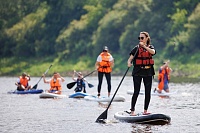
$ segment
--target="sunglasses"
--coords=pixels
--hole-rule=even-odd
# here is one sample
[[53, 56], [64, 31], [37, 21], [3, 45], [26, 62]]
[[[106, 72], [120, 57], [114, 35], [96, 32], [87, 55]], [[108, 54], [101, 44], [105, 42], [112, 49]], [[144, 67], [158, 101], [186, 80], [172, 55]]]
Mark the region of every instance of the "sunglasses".
[[145, 38], [143, 37], [138, 37], [138, 40], [141, 40], [139, 39], [143, 40]]
[[107, 50], [103, 50], [103, 52], [107, 52]]

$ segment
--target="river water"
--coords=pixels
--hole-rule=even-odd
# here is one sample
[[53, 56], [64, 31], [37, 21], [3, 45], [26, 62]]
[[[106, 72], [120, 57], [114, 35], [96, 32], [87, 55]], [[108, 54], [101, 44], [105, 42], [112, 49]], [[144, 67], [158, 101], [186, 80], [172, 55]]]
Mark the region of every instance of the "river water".
[[[89, 101], [82, 99], [65, 98], [61, 99], [40, 99], [38, 94], [16, 95], [18, 94], [7, 94], [8, 91], [15, 90], [16, 86], [14, 84], [17, 79], [16, 77], [0, 77], [0, 128], [0, 132], [7, 133], [72, 133], [76, 132], [81, 133], [126, 133], [143, 132], [174, 133], [199, 132], [200, 128], [200, 114], [199, 116], [200, 108], [200, 83], [191, 83], [170, 83], [171, 91], [178, 91], [176, 94], [172, 95], [168, 98], [163, 98], [156, 96], [152, 96], [149, 108], [149, 112], [154, 113], [162, 113], [171, 116], [171, 123], [167, 125], [149, 125], [120, 122], [114, 118], [114, 114], [119, 111], [130, 110], [131, 95], [127, 94], [127, 90], [133, 89], [132, 77], [126, 76], [122, 84], [117, 93], [124, 96], [127, 100], [124, 102], [113, 102], [108, 111], [108, 123], [106, 124], [95, 123], [95, 121], [100, 114], [105, 111], [107, 103], [100, 103]], [[95, 95], [97, 94], [96, 90], [97, 86], [97, 77], [88, 77], [87, 80], [94, 85], [94, 88], [87, 88], [87, 93]], [[139, 113], [143, 111], [144, 95], [139, 95], [136, 107], [136, 113]], [[69, 95], [73, 93], [73, 89], [67, 89], [66, 84], [72, 82], [71, 77], [65, 77], [66, 80], [63, 84], [63, 94]], [[120, 82], [122, 77], [112, 77], [112, 93], [113, 95]], [[45, 90], [49, 88], [49, 84], [44, 84], [42, 80], [39, 83], [37, 88]], [[107, 95], [106, 83], [104, 78], [102, 90], [102, 95]], [[34, 85], [39, 81], [40, 77], [32, 77], [30, 84]], [[158, 85], [154, 80], [152, 89]], [[141, 89], [145, 89], [144, 88], [142, 83]]]

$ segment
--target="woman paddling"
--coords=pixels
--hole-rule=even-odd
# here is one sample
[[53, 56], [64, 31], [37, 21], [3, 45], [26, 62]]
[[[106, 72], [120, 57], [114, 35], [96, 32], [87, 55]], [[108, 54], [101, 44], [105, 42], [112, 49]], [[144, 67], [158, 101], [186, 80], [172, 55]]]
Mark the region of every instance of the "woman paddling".
[[128, 67], [131, 67], [133, 61], [133, 65], [134, 65], [132, 73], [134, 86], [134, 92], [132, 97], [131, 108], [131, 115], [135, 116], [135, 105], [140, 91], [141, 83], [142, 79], [143, 79], [145, 90], [144, 110], [143, 114], [149, 114], [147, 111], [150, 101], [151, 96], [152, 78], [155, 73], [153, 65], [154, 65], [154, 61], [152, 57], [152, 56], [156, 54], [156, 52], [154, 48], [150, 43], [150, 37], [148, 33], [146, 32], [140, 32], [140, 34], [138, 38], [139, 40], [139, 44], [132, 49], [130, 53], [130, 56], [127, 62]]

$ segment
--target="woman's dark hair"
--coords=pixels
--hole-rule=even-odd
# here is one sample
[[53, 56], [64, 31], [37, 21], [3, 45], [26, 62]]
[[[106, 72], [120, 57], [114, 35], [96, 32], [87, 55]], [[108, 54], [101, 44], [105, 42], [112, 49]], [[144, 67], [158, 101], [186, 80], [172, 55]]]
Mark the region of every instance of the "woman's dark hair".
[[148, 32], [143, 31], [141, 32], [140, 33], [140, 34], [144, 34], [147, 38], [147, 45], [151, 45], [151, 40]]

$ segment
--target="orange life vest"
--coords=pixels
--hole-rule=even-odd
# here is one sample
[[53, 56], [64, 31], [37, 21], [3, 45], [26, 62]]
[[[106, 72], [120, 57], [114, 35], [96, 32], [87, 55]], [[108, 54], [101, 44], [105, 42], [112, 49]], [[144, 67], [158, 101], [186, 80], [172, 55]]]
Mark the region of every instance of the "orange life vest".
[[28, 85], [28, 81], [29, 81], [26, 77], [24, 78], [23, 79], [21, 75], [20, 77], [20, 84], [24, 86], [25, 87], [29, 86]]
[[99, 72], [103, 72], [108, 73], [112, 72], [111, 64], [109, 60], [111, 56], [110, 52], [109, 54], [108, 52], [105, 56], [104, 54], [103, 51], [100, 55], [102, 59], [103, 60], [99, 63], [100, 65], [98, 69]]
[[154, 65], [154, 60], [152, 58], [152, 54], [150, 53], [145, 49], [141, 47], [140, 46], [138, 52], [138, 56], [137, 56], [135, 61], [135, 65], [147, 66], [148, 65]]
[[55, 88], [59, 91], [61, 91], [62, 90], [61, 85], [58, 79], [57, 78], [55, 82], [53, 78], [50, 82], [50, 88], [51, 86], [50, 90], [53, 90]]
[[159, 82], [158, 87], [161, 91], [164, 87], [164, 78], [166, 74], [168, 82], [170, 79], [170, 71], [169, 67], [164, 68], [166, 69], [162, 69], [161, 73], [159, 70], [158, 80]]

